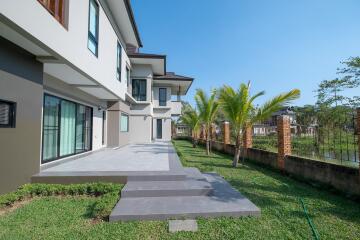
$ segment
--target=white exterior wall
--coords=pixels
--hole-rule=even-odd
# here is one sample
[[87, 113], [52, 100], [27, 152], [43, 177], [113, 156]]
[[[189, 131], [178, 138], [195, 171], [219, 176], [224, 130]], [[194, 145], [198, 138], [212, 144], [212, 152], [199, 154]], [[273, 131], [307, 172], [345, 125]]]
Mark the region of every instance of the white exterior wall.
[[[151, 102], [152, 100], [152, 78], [153, 74], [152, 69], [150, 65], [137, 65], [133, 66], [131, 74], [131, 82], [133, 78], [134, 79], [146, 79], [147, 83], [146, 103], [147, 102]], [[132, 83], [133, 82], [129, 83], [132, 84]]]
[[130, 143], [150, 143], [152, 139], [151, 136], [151, 129], [152, 117], [148, 116], [130, 116], [129, 122], [130, 136]]
[[63, 27], [37, 0], [2, 0], [0, 6], [0, 13], [7, 17], [11, 21], [35, 38], [50, 54], [65, 60], [78, 68], [99, 83], [109, 89], [121, 98], [125, 100], [126, 84], [126, 63], [131, 64], [123, 46], [122, 57], [122, 66], [121, 83], [116, 78], [116, 60], [117, 44], [118, 38], [99, 3], [99, 35], [98, 58], [87, 48], [88, 38], [88, 23], [89, 1], [69, 1], [68, 28]]
[[171, 87], [169, 87], [163, 86], [165, 87], [159, 86], [154, 86], [153, 89], [152, 93], [153, 95], [153, 106], [155, 107], [159, 107], [159, 88], [166, 88], [167, 97], [166, 102], [166, 107], [171, 107]]
[[181, 101], [172, 101], [171, 104], [171, 114], [177, 115], [181, 115], [182, 105]]
[[170, 141], [171, 139], [171, 119], [169, 118], [161, 118], [162, 120], [162, 139], [157, 139], [157, 119], [159, 118], [154, 118], [153, 121], [153, 139], [155, 139], [165, 141]]

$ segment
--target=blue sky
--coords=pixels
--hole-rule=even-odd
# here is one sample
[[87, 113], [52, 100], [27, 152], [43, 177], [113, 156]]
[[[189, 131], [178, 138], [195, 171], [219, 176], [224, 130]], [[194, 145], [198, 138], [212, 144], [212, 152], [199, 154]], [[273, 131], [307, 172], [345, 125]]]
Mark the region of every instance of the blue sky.
[[[227, 84], [237, 88], [241, 82], [252, 81], [252, 93], [262, 90], [266, 90], [266, 96], [261, 98], [258, 104], [270, 97], [293, 88], [299, 88], [302, 92], [302, 97], [293, 105], [314, 104], [316, 99], [314, 91], [321, 80], [336, 78], [337, 67], [341, 67], [340, 62], [351, 56], [360, 56], [360, 27], [359, 23], [360, 1], [356, 0], [132, 0], [133, 9], [144, 47], [141, 52], [167, 54], [167, 70], [194, 77], [195, 81], [187, 96], [182, 99], [194, 103], [193, 98], [196, 88], [202, 88], [206, 90]], [[355, 90], [348, 93], [358, 95]]]

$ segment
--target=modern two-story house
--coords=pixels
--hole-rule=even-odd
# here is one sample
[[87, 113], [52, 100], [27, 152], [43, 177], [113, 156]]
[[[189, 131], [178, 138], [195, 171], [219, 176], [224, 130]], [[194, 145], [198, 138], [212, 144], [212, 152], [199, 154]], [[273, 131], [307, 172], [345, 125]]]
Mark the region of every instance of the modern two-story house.
[[185, 95], [193, 82], [192, 78], [178, 75], [166, 71], [166, 55], [146, 54], [139, 51], [142, 45], [129, 0], [2, 0], [0, 6], [0, 193], [9, 191], [24, 183], [29, 182], [31, 176], [39, 172], [41, 166], [108, 147], [117, 147], [132, 143], [149, 143], [155, 140], [171, 140], [171, 118], [181, 114], [180, 96]]

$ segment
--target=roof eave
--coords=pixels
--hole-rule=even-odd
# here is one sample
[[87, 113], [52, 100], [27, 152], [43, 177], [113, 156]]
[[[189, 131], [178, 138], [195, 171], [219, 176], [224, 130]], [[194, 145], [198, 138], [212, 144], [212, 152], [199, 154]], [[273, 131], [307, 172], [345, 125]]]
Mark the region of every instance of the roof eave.
[[130, 20], [133, 30], [135, 34], [136, 39], [138, 43], [139, 47], [143, 47], [139, 32], [135, 21], [134, 13], [133, 13], [131, 5], [130, 0], [124, 0], [124, 3]]

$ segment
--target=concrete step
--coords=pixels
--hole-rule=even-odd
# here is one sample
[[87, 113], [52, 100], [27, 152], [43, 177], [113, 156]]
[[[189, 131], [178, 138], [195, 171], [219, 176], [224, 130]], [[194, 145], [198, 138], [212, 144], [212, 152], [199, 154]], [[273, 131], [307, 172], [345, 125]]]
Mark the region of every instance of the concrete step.
[[71, 184], [93, 182], [99, 182], [101, 181], [106, 182], [121, 183], [125, 183], [129, 181], [181, 181], [186, 179], [186, 173], [182, 170], [175, 171], [164, 171], [142, 172], [108, 171], [93, 171], [95, 172], [87, 171], [82, 172], [62, 171], [44, 171], [32, 176], [30, 181], [33, 183], [66, 184]]
[[154, 197], [177, 196], [200, 196], [209, 194], [212, 190], [211, 185], [205, 180], [201, 180], [188, 179], [181, 181], [129, 181], [122, 190], [121, 195], [122, 198], [141, 197]]
[[127, 176], [127, 180], [128, 182], [133, 181], [182, 181], [186, 179], [186, 173], [182, 170], [175, 170], [177, 171], [173, 171], [153, 172], [141, 172], [141, 174], [133, 175], [129, 175]]
[[231, 187], [231, 185], [218, 175], [214, 174], [204, 174], [204, 176], [214, 189], [209, 196], [183, 196], [151, 197], [121, 198], [113, 210], [109, 218], [110, 221], [144, 220], [154, 220], [177, 219], [204, 217], [210, 217], [231, 216], [235, 217], [240, 216], [260, 216], [260, 209], [256, 207], [253, 203], [246, 198], [237, 191]]
[[206, 179], [202, 173], [196, 168], [192, 167], [188, 167], [190, 168], [183, 168], [184, 172], [185, 172], [186, 176], [187, 179], [202, 180], [206, 180]]

